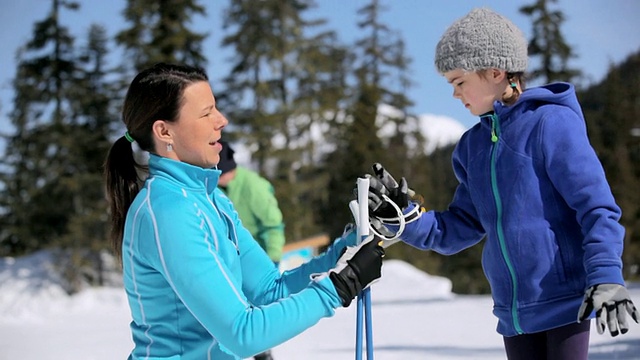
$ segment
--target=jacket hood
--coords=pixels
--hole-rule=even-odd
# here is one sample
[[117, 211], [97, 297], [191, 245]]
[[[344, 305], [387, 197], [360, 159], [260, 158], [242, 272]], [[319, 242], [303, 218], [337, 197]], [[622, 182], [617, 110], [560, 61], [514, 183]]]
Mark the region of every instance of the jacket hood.
[[507, 117], [513, 111], [521, 112], [528, 110], [535, 110], [537, 107], [548, 104], [554, 104], [568, 107], [581, 117], [583, 117], [582, 111], [576, 95], [574, 86], [572, 84], [563, 82], [557, 82], [538, 87], [531, 88], [524, 91], [517, 103], [511, 106], [506, 106], [497, 101], [493, 106], [500, 117]]

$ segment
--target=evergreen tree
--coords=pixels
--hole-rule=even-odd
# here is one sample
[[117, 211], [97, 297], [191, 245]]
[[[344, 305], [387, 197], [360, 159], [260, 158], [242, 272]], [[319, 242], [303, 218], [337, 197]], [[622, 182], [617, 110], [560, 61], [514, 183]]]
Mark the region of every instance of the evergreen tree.
[[66, 145], [69, 149], [66, 161], [67, 172], [59, 178], [60, 182], [73, 193], [72, 206], [66, 233], [61, 239], [61, 246], [67, 250], [59, 263], [69, 282], [69, 292], [76, 292], [84, 280], [96, 285], [103, 285], [103, 264], [101, 254], [110, 248], [107, 238], [108, 226], [105, 210], [107, 206], [105, 198], [102, 167], [105, 156], [111, 144], [109, 137], [112, 127], [118, 120], [117, 111], [114, 105], [117, 99], [117, 87], [107, 79], [113, 70], [106, 66], [108, 36], [103, 26], [91, 25], [86, 45], [78, 57], [79, 69], [75, 85], [70, 91], [74, 99], [72, 116], [74, 120], [64, 129], [68, 132], [70, 142]]
[[344, 97], [344, 65], [347, 59], [347, 52], [336, 44], [334, 32], [321, 30], [324, 20], [306, 20], [304, 14], [316, 5], [310, 0], [266, 0], [258, 3], [246, 0], [232, 0], [224, 16], [224, 27], [228, 32], [223, 41], [223, 46], [232, 47], [236, 53], [230, 74], [224, 80], [226, 87], [217, 97], [230, 120], [227, 136], [240, 140], [252, 149], [252, 159], [257, 165], [257, 171], [273, 181], [286, 224], [287, 239], [299, 239], [321, 230], [314, 218], [315, 209], [308, 204], [323, 202], [319, 189], [323, 187], [327, 179], [317, 172], [316, 149], [318, 145], [318, 133], [327, 133], [330, 122], [336, 119], [339, 103]]
[[126, 49], [125, 56], [126, 65], [132, 60], [133, 71], [137, 72], [159, 62], [182, 63], [193, 66], [202, 67], [206, 66], [206, 60], [202, 53], [202, 43], [207, 34], [193, 32], [187, 26], [195, 15], [206, 15], [205, 8], [198, 4], [198, 0], [127, 0], [127, 5], [123, 14], [130, 27], [119, 32], [116, 36], [116, 41]]
[[66, 228], [73, 205], [73, 193], [57, 179], [69, 170], [64, 167], [64, 160], [69, 151], [65, 146], [69, 140], [66, 126], [70, 123], [72, 108], [69, 90], [73, 87], [73, 79], [76, 67], [73, 51], [73, 38], [66, 27], [59, 23], [59, 12], [64, 9], [75, 10], [79, 7], [76, 3], [53, 0], [51, 10], [43, 21], [36, 22], [31, 40], [18, 52], [18, 67], [13, 84], [15, 94], [13, 108], [9, 116], [14, 129], [13, 134], [4, 134], [7, 144], [0, 177], [4, 190], [0, 196], [0, 203], [3, 209], [2, 222], [1, 251], [3, 255], [18, 255], [30, 252], [53, 243], [66, 233]]
[[[409, 134], [405, 133], [403, 125], [408, 119], [407, 108], [413, 104], [404, 94], [407, 88], [411, 85], [407, 75], [410, 59], [406, 56], [403, 41], [380, 20], [380, 13], [385, 10], [378, 0], [373, 0], [357, 11], [362, 19], [357, 25], [365, 34], [354, 46], [356, 57], [354, 72], [355, 91], [350, 100], [347, 121], [343, 127], [344, 132], [337, 136], [337, 150], [326, 160], [327, 172], [330, 176], [329, 189], [331, 200], [325, 210], [325, 222], [328, 223], [332, 234], [339, 234], [346, 221], [352, 217], [347, 204], [354, 196], [352, 192], [358, 177], [371, 172], [371, 165], [375, 162], [381, 162], [390, 172], [398, 174], [408, 171], [410, 161], [406, 145]], [[393, 106], [399, 114], [387, 117], [378, 110], [383, 105]], [[385, 143], [379, 135], [380, 128], [389, 126], [392, 134]], [[413, 134], [415, 139], [421, 138]]]
[[74, 46], [74, 40], [66, 28], [59, 23], [59, 11], [78, 9], [78, 4], [54, 0], [52, 10], [43, 21], [36, 23], [33, 37], [19, 54], [17, 76], [14, 82], [15, 93], [14, 108], [9, 116], [16, 131], [6, 137], [8, 142], [1, 179], [6, 190], [0, 197], [4, 211], [2, 218], [3, 226], [0, 250], [3, 255], [21, 255], [46, 247], [56, 249], [57, 263], [67, 282], [67, 290], [73, 294], [85, 281], [100, 285], [102, 273], [100, 252], [107, 248], [105, 203], [102, 180], [102, 163], [109, 144], [108, 137], [109, 127], [113, 120], [112, 94], [106, 81], [108, 74], [104, 67], [107, 50], [107, 37], [104, 28], [95, 25], [91, 27], [87, 47], [82, 54]]
[[570, 59], [576, 57], [571, 47], [566, 41], [561, 31], [561, 27], [565, 20], [564, 14], [558, 10], [551, 10], [548, 3], [557, 3], [557, 0], [536, 0], [533, 4], [520, 7], [519, 11], [524, 14], [533, 18], [533, 33], [529, 43], [528, 52], [531, 57], [539, 57], [541, 60], [540, 67], [529, 72], [529, 78], [532, 80], [542, 78], [544, 82], [565, 81], [571, 82], [582, 74], [580, 70], [569, 67], [568, 63]]

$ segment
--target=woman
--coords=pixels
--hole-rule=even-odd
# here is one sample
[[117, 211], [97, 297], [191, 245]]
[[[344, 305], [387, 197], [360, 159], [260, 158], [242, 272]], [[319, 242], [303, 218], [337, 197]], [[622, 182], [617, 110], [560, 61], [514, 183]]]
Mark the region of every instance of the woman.
[[[286, 341], [318, 322], [320, 318], [332, 316], [336, 307], [348, 305], [358, 292], [380, 276], [383, 251], [376, 241], [364, 241], [353, 250], [345, 252], [345, 246], [355, 244], [355, 235], [347, 232], [333, 244], [325, 254], [281, 276], [269, 258], [240, 222], [231, 202], [216, 186], [221, 172], [215, 168], [219, 160], [221, 132], [229, 121], [218, 111], [206, 74], [198, 69], [181, 65], [159, 64], [139, 73], [130, 85], [124, 103], [122, 118], [128, 131], [112, 145], [105, 164], [105, 175], [111, 210], [111, 236], [116, 252], [121, 254], [125, 287], [132, 314], [131, 329], [135, 346], [129, 359], [237, 359], [251, 356]], [[143, 184], [138, 176], [144, 168], [136, 163], [132, 149], [133, 142], [149, 154], [148, 175]]]

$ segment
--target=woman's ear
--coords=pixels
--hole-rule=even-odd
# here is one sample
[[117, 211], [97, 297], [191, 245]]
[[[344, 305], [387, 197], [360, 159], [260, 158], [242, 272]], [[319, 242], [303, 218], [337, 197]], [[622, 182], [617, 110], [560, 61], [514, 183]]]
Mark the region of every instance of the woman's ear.
[[167, 122], [163, 120], [156, 120], [152, 126], [152, 132], [155, 138], [161, 142], [171, 142], [172, 138], [171, 132]]
[[154, 143], [156, 146], [156, 150], [159, 154], [163, 154], [163, 149], [169, 144], [173, 144], [173, 132], [171, 129], [171, 125], [169, 122], [162, 120], [156, 120], [152, 126], [152, 132], [154, 139]]

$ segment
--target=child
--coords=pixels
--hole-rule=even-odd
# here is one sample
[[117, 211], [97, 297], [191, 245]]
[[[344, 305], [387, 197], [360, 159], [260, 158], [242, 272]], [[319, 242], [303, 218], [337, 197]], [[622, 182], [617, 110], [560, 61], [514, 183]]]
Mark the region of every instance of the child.
[[[380, 195], [385, 194], [404, 209], [407, 219], [402, 241], [419, 249], [436, 251], [443, 254], [454, 254], [486, 239], [483, 252], [483, 269], [491, 285], [498, 331], [503, 337], [508, 359], [587, 359], [591, 311], [596, 310], [597, 330], [603, 334], [606, 323], [612, 336], [628, 331], [626, 311], [638, 322], [639, 316], [624, 285], [621, 269], [624, 229], [619, 223], [621, 212], [613, 197], [601, 165], [588, 139], [584, 119], [573, 86], [567, 83], [556, 83], [524, 91], [523, 73], [527, 66], [527, 42], [518, 28], [504, 17], [488, 9], [475, 9], [448, 28], [437, 45], [435, 60], [437, 69], [453, 87], [453, 94], [471, 113], [480, 117], [480, 121], [463, 135], [453, 154], [453, 167], [459, 183], [453, 199], [446, 212], [429, 211], [416, 218], [415, 203], [408, 204], [406, 179], [399, 185], [379, 164], [375, 164], [370, 191], [370, 208], [374, 217], [387, 218], [394, 212]], [[388, 225], [388, 230], [397, 230], [398, 226]]]

